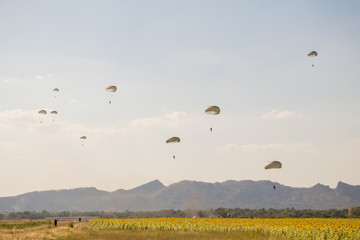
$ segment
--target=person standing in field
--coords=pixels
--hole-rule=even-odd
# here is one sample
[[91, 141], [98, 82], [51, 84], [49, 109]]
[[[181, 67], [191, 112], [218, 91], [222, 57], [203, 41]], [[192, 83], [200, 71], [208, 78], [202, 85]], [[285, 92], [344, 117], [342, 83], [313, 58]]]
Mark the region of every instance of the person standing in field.
[[55, 219], [54, 222], [54, 226], [57, 227], [57, 221], [59, 220]]

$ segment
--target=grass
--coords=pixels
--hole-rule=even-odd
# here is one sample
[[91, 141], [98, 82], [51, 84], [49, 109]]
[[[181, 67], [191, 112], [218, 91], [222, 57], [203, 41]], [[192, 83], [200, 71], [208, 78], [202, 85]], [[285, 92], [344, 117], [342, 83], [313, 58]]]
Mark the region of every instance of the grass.
[[23, 229], [28, 227], [32, 227], [44, 225], [51, 225], [51, 222], [42, 220], [40, 221], [21, 220], [17, 221], [0, 221], [0, 229], [12, 229], [14, 228], [19, 229]]
[[[34, 239], [49, 240], [109, 240], [141, 240], [146, 239], [150, 240], [154, 239], [161, 240], [175, 239], [173, 240], [188, 240], [192, 239], [201, 240], [229, 240], [233, 239], [246, 240], [282, 240], [285, 238], [274, 237], [258, 231], [219, 232], [212, 233], [208, 232], [173, 231], [140, 230], [126, 230], [104, 229], [97, 229], [91, 228], [89, 221], [75, 222], [73, 223], [73, 227], [69, 227], [69, 221], [59, 221], [56, 229], [51, 223], [49, 226], [48, 221], [42, 221], [47, 223], [37, 226], [28, 224], [26, 227], [20, 228], [13, 227], [12, 229], [8, 228], [0, 228], [0, 240], [26, 240]], [[18, 221], [6, 222], [2, 221], [1, 223], [15, 226], [17, 224], [23, 224], [24, 221]]]

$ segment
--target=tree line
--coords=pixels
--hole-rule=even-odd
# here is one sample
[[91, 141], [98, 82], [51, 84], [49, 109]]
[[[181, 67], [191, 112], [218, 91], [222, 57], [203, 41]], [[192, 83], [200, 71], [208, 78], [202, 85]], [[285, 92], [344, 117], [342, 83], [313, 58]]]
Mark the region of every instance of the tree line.
[[206, 210], [194, 210], [190, 209], [186, 210], [175, 210], [143, 211], [108, 212], [102, 211], [83, 211], [85, 212], [75, 211], [49, 212], [45, 210], [38, 212], [28, 211], [20, 212], [0, 213], [0, 220], [40, 219], [55, 218], [69, 218], [86, 217], [109, 218], [149, 218], [172, 217], [182, 218], [191, 217], [197, 217], [216, 218], [220, 217], [224, 218], [228, 217], [229, 218], [360, 218], [360, 207], [355, 207], [348, 209], [341, 209], [315, 210], [311, 209], [297, 210], [292, 208], [290, 209], [261, 209], [221, 208]]

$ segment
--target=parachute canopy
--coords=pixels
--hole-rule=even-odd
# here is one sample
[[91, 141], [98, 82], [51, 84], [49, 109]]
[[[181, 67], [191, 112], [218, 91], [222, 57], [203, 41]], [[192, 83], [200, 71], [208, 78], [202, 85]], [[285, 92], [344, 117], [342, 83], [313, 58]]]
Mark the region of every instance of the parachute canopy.
[[47, 111], [45, 110], [39, 110], [38, 113], [44, 115], [48, 114], [47, 113]]
[[109, 92], [116, 92], [117, 88], [116, 86], [107, 86], [105, 90]]
[[168, 139], [167, 138], [166, 143], [176, 143], [180, 142], [180, 138], [178, 137], [172, 137]]
[[205, 109], [205, 113], [212, 115], [218, 115], [220, 112], [220, 108], [217, 106], [210, 106]]
[[273, 161], [269, 163], [265, 166], [265, 169], [273, 169], [278, 168], [276, 169], [282, 168], [282, 166], [281, 162], [277, 161]]
[[307, 56], [314, 57], [318, 55], [319, 54], [315, 51], [312, 51], [308, 53]]
[[80, 139], [84, 139], [84, 140], [88, 138], [85, 136], [81, 136]]
[[58, 88], [54, 88], [53, 91], [55, 92], [59, 92], [59, 89]]
[[58, 114], [58, 112], [54, 110], [50, 112], [52, 113], [50, 114]]

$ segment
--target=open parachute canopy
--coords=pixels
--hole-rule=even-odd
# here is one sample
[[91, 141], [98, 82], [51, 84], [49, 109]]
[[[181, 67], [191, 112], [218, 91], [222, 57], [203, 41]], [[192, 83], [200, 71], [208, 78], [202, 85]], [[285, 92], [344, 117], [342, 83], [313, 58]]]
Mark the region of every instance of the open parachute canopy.
[[81, 136], [80, 139], [84, 139], [84, 140], [88, 138], [85, 136]]
[[265, 169], [277, 169], [282, 168], [282, 166], [281, 162], [277, 161], [273, 161], [269, 163], [265, 166]]
[[45, 110], [39, 110], [38, 113], [44, 115], [48, 114], [47, 113], [47, 111]]
[[51, 91], [58, 92], [59, 92], [59, 89], [57, 88], [55, 88]]
[[205, 113], [212, 115], [218, 115], [220, 112], [220, 108], [217, 106], [210, 106], [205, 109]]
[[49, 113], [54, 114], [56, 114], [54, 115], [58, 114], [58, 112], [54, 110]]
[[172, 137], [168, 139], [167, 138], [166, 143], [176, 143], [180, 142], [180, 138], [178, 137]]
[[319, 54], [315, 51], [312, 51], [308, 53], [307, 56], [314, 57], [318, 55]]
[[107, 86], [105, 89], [106, 91], [111, 92], [116, 92], [117, 91], [117, 87], [112, 85], [113, 86]]

